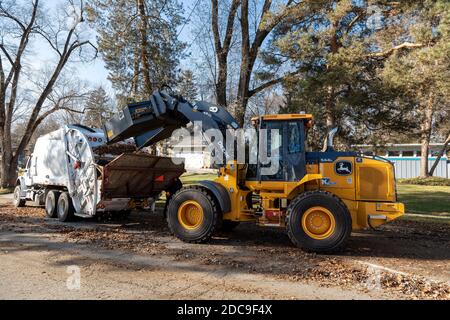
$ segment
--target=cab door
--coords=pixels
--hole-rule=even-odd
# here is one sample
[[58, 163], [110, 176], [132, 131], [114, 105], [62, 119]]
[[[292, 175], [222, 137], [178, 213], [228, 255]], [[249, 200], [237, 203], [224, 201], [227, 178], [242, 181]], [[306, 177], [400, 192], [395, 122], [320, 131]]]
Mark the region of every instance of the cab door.
[[32, 154], [31, 156], [27, 158], [27, 162], [26, 162], [24, 178], [25, 184], [27, 187], [32, 185], [33, 183], [31, 167], [33, 156]]
[[306, 172], [305, 159], [304, 136], [304, 125], [303, 121], [275, 120], [270, 121], [262, 121], [260, 125], [258, 167], [258, 181], [298, 181], [302, 179]]
[[286, 121], [285, 124], [286, 135], [285, 133], [286, 146], [284, 150], [285, 154], [285, 169], [286, 181], [297, 181], [301, 180], [304, 176], [306, 172], [305, 157], [305, 150], [304, 135], [305, 137], [304, 122], [302, 121]]

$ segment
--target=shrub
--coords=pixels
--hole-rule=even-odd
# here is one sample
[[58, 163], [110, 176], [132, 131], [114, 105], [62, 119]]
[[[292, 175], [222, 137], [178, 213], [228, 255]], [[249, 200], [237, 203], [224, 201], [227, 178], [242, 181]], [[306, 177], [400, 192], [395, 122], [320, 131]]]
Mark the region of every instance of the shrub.
[[416, 178], [402, 179], [398, 179], [398, 183], [403, 184], [423, 185], [428, 186], [450, 186], [450, 179], [443, 178], [439, 177], [432, 177], [422, 178], [418, 177]]

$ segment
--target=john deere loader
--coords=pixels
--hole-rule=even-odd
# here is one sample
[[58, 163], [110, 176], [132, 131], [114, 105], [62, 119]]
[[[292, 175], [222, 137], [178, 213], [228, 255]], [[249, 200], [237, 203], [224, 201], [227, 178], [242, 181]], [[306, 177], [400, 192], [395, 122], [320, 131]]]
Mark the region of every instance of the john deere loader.
[[[183, 186], [179, 183], [174, 183], [167, 193], [167, 222], [173, 234], [183, 241], [197, 243], [206, 242], [219, 230], [233, 228], [242, 222], [252, 222], [262, 227], [274, 227], [285, 228], [292, 243], [303, 249], [318, 252], [330, 252], [342, 248], [353, 230], [377, 226], [396, 219], [404, 213], [404, 205], [397, 201], [396, 187], [393, 164], [384, 159], [364, 156], [355, 152], [335, 152], [332, 143], [334, 131], [329, 134], [326, 152], [306, 152], [305, 141], [313, 120], [312, 114], [275, 114], [252, 118], [252, 124], [258, 133], [257, 153], [276, 154], [276, 170], [267, 170], [270, 165], [259, 161], [255, 163], [239, 163], [234, 156], [226, 155], [226, 160], [218, 169], [218, 177], [213, 181], [200, 181], [195, 185]], [[239, 129], [237, 123], [225, 108], [201, 102], [192, 104], [181, 97], [167, 92], [158, 91], [147, 101], [128, 105], [119, 115], [105, 124], [104, 129], [109, 144], [132, 137], [139, 148], [151, 145], [170, 136], [177, 129], [185, 126], [191, 122], [201, 122], [203, 132], [213, 128], [224, 133], [228, 129]], [[267, 136], [272, 132], [278, 132], [276, 139]], [[261, 141], [266, 141], [266, 151]]]

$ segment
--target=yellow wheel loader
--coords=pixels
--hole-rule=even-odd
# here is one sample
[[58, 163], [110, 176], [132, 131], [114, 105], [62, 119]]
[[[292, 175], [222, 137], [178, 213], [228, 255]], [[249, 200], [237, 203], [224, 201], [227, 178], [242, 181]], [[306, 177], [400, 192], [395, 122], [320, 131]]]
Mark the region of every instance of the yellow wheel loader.
[[[184, 241], [197, 243], [206, 242], [219, 230], [230, 230], [242, 222], [253, 222], [260, 226], [285, 228], [293, 244], [305, 250], [317, 252], [333, 252], [343, 247], [352, 230], [378, 226], [397, 218], [404, 213], [404, 205], [397, 201], [396, 188], [393, 164], [384, 159], [364, 156], [355, 152], [339, 152], [334, 150], [332, 144], [334, 132], [330, 132], [326, 150], [322, 152], [307, 152], [305, 146], [306, 137], [313, 120], [312, 114], [280, 114], [262, 116], [251, 119], [257, 134], [256, 163], [240, 162], [222, 146], [226, 161], [218, 169], [218, 177], [213, 181], [202, 181], [194, 185], [182, 186], [178, 180], [167, 191], [166, 217], [170, 229], [175, 236]], [[106, 123], [104, 129], [110, 144], [133, 136], [138, 147], [144, 147], [171, 136], [175, 129], [186, 126], [190, 122], [201, 122], [203, 133], [215, 128], [225, 134], [226, 130], [239, 128], [235, 120], [224, 108], [201, 102], [194, 104], [167, 92], [154, 92], [150, 100], [130, 105], [123, 109], [120, 115]], [[271, 163], [260, 161], [262, 155], [272, 156]]]

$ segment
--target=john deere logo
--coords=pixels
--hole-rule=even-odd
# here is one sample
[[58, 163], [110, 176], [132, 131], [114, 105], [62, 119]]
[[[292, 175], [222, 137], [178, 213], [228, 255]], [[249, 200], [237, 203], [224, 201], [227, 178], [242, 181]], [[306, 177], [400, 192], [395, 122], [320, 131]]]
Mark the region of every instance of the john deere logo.
[[352, 163], [348, 161], [338, 161], [335, 165], [335, 170], [338, 175], [350, 175], [352, 172]]

